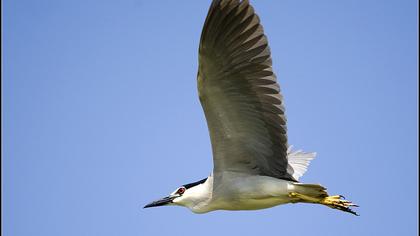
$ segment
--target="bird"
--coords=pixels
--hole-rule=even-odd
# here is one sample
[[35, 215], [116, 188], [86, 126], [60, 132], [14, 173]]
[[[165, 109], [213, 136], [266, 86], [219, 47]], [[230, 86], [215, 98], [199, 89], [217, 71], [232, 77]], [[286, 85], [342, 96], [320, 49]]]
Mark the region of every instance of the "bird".
[[189, 208], [193, 213], [205, 213], [217, 210], [258, 210], [290, 203], [308, 203], [324, 205], [331, 208], [358, 215], [352, 208], [358, 206], [347, 200], [341, 195], [329, 195], [321, 184], [310, 184], [299, 182], [299, 178], [305, 173], [311, 160], [315, 159], [316, 153], [293, 149], [288, 143], [284, 101], [273, 69], [270, 48], [259, 18], [249, 0], [212, 0], [202, 31], [199, 46], [199, 63], [197, 77], [197, 84], [199, 99], [205, 114], [211, 142], [213, 158], [213, 170], [209, 177], [195, 182], [182, 185], [166, 197], [145, 205], [144, 208], [163, 206], [181, 206]]

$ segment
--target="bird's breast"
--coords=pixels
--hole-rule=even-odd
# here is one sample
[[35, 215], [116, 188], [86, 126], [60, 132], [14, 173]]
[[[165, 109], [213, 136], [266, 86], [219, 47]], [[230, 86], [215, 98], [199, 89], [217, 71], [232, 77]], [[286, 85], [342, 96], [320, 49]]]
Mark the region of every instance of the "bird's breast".
[[228, 210], [251, 210], [267, 208], [282, 204], [289, 203], [290, 199], [288, 196], [289, 191], [292, 187], [289, 181], [266, 176], [248, 176], [236, 173], [224, 173], [221, 178], [216, 178], [214, 184], [212, 201], [209, 204], [209, 208]]

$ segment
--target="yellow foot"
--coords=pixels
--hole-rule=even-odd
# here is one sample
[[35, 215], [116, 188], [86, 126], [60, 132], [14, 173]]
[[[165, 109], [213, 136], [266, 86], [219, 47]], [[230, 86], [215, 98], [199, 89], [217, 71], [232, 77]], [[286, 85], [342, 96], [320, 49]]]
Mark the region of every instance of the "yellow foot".
[[319, 203], [335, 209], [336, 209], [351, 213], [351, 214], [358, 215], [355, 211], [354, 211], [349, 207], [357, 207], [359, 206], [351, 202], [343, 199], [345, 198], [341, 195], [336, 195], [334, 196], [329, 196], [322, 199], [321, 200]]
[[357, 205], [352, 203], [352, 202], [345, 200], [343, 196], [339, 195], [329, 196], [321, 198], [313, 197], [306, 195], [294, 192], [289, 193], [289, 198], [293, 198], [292, 202], [297, 202], [301, 201], [305, 202], [312, 203], [322, 204], [331, 208], [341, 210], [355, 215], [359, 215], [357, 213], [353, 211], [350, 207], [358, 207]]

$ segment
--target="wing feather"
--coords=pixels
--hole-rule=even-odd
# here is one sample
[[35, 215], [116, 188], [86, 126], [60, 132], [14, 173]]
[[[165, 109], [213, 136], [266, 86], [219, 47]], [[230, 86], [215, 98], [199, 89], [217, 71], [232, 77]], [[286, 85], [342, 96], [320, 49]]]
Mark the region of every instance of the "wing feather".
[[200, 99], [207, 121], [212, 144], [215, 172], [228, 171], [243, 172], [258, 175], [262, 175], [291, 180], [295, 180], [287, 170], [287, 133], [285, 112], [279, 86], [272, 70], [272, 64], [269, 46], [258, 16], [248, 1], [228, 0], [214, 0], [211, 5], [204, 26], [201, 37], [199, 51], [199, 70], [197, 79]]

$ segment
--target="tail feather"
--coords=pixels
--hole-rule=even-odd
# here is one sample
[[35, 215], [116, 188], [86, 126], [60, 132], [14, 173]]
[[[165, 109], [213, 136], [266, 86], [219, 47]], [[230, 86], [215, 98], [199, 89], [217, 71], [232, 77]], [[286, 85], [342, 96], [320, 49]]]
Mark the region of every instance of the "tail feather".
[[288, 151], [287, 149], [288, 166], [287, 170], [288, 174], [292, 175], [294, 179], [299, 180], [300, 177], [306, 172], [310, 162], [312, 160], [315, 158], [316, 154], [315, 152], [308, 153], [301, 151], [303, 150], [292, 151], [293, 146], [289, 146]]

